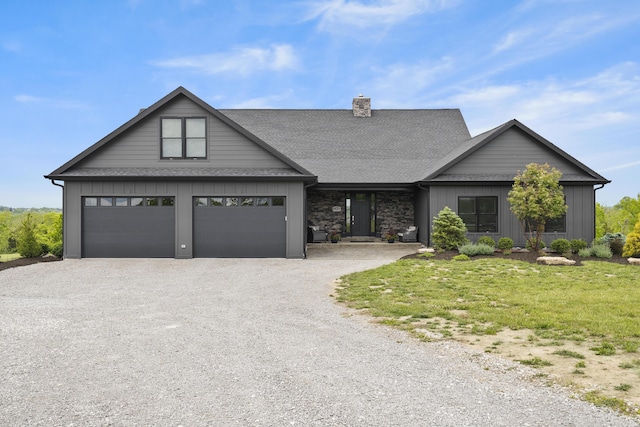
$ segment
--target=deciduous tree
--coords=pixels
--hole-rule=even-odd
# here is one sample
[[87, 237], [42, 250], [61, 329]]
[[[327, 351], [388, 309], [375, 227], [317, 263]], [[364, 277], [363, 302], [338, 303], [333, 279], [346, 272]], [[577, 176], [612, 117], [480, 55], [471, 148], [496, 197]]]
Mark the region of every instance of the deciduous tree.
[[562, 173], [546, 164], [542, 165], [531, 163], [526, 166], [525, 171], [516, 175], [512, 188], [508, 195], [508, 200], [510, 204], [510, 209], [523, 225], [524, 233], [530, 247], [535, 250], [540, 250], [543, 231], [548, 220], [560, 217], [566, 213], [567, 209], [564, 197], [563, 188], [559, 183]]

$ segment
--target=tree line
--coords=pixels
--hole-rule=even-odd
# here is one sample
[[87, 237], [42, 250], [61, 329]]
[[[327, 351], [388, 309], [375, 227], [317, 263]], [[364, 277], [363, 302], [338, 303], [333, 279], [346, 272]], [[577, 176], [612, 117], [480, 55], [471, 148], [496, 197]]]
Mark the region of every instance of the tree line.
[[23, 256], [30, 257], [50, 253], [57, 255], [62, 255], [62, 214], [60, 210], [47, 208], [39, 209], [16, 209], [0, 207], [0, 253], [19, 253]]

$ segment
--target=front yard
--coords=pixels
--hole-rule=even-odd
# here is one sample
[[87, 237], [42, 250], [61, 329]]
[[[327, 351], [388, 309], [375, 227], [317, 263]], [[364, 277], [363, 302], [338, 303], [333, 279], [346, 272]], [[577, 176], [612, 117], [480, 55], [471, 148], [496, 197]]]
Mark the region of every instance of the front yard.
[[466, 262], [429, 259], [425, 257], [403, 260], [369, 271], [344, 276], [336, 288], [337, 299], [352, 308], [362, 310], [383, 323], [403, 329], [423, 340], [456, 339], [492, 353], [540, 368], [543, 373], [564, 384], [580, 386], [588, 400], [624, 411], [637, 411], [624, 406], [623, 400], [640, 407], [640, 290], [640, 270], [638, 266], [598, 261], [585, 261], [579, 266], [566, 267], [541, 265], [502, 258], [483, 258]]

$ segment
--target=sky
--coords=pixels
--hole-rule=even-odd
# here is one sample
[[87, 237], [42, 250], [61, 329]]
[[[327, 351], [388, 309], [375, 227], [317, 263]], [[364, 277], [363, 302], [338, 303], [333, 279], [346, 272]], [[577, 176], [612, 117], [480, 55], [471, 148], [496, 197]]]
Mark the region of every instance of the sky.
[[371, 98], [372, 108], [460, 108], [473, 136], [515, 118], [612, 182], [596, 192], [598, 202], [611, 207], [625, 196], [637, 197], [640, 192], [640, 2], [633, 0], [311, 0], [307, 1], [219, 0], [8, 0], [0, 2], [0, 183], [0, 207], [62, 207], [62, 190], [42, 178], [179, 86], [183, 86], [215, 108], [350, 109], [352, 98], [361, 94]]

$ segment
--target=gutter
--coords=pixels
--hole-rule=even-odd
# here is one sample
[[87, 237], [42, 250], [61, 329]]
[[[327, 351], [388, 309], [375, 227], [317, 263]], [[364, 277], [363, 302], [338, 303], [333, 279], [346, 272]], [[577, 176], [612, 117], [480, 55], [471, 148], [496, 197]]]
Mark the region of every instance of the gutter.
[[594, 233], [593, 235], [595, 240], [596, 236], [596, 227], [597, 217], [597, 213], [596, 204], [597, 206], [596, 199], [596, 191], [603, 188], [606, 184], [607, 183], [601, 183], [599, 187], [594, 187], [594, 203], [593, 207], [594, 211], [593, 210], [594, 218], [594, 230], [593, 228]]

